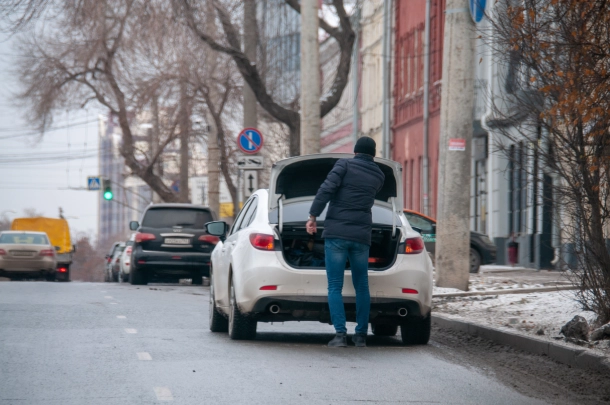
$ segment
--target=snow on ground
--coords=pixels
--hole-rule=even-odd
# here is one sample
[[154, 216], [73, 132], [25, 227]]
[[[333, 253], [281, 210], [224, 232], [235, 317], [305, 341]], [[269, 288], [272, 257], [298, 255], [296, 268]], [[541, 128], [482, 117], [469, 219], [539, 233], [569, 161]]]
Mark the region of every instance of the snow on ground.
[[[595, 314], [590, 311], [583, 311], [575, 300], [575, 291], [568, 291], [548, 292], [524, 294], [513, 294], [466, 297], [437, 297], [433, 299], [433, 312], [496, 328], [509, 330], [520, 333], [550, 340], [556, 342], [561, 341], [553, 338], [559, 336], [560, 328], [576, 315], [582, 316], [591, 324], [595, 319]], [[598, 352], [610, 357], [610, 341], [606, 340], [590, 346]], [[435, 293], [456, 291], [444, 291], [454, 289], [440, 289], [435, 287]]]

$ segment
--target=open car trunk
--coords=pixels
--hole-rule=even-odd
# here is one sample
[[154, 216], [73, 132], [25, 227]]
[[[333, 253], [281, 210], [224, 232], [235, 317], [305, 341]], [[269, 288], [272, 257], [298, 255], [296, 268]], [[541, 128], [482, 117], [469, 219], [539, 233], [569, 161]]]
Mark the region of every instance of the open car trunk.
[[[321, 269], [325, 268], [325, 259], [324, 240], [321, 236], [324, 229], [323, 223], [319, 223], [317, 228], [318, 230], [315, 235], [310, 235], [306, 232], [305, 221], [297, 223], [284, 224], [281, 234], [282, 249], [282, 253], [286, 263], [292, 267], [300, 269]], [[396, 236], [392, 238], [392, 226], [378, 225], [374, 225], [372, 231], [371, 247], [369, 254], [369, 270], [383, 270], [388, 268], [394, 263], [398, 246], [400, 239], [400, 232], [398, 229]], [[349, 269], [349, 259], [346, 268]]]

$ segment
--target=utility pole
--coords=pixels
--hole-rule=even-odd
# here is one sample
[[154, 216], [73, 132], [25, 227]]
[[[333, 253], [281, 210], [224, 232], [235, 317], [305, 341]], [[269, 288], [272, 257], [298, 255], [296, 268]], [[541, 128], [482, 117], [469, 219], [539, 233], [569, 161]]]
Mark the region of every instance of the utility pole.
[[184, 203], [190, 202], [189, 199], [189, 187], [188, 183], [189, 175], [189, 147], [191, 123], [188, 101], [186, 83], [181, 83], [180, 88], [180, 152], [179, 189], [179, 193], [180, 201]]
[[425, 30], [424, 53], [424, 76], [423, 111], [423, 147], [422, 178], [423, 210], [425, 215], [430, 215], [429, 202], [429, 130], [429, 100], [430, 62], [430, 14], [431, 0], [426, 0], [425, 15]]
[[382, 137], [383, 141], [382, 152], [382, 158], [391, 159], [390, 148], [391, 143], [390, 124], [390, 96], [391, 94], [390, 87], [391, 39], [391, 17], [393, 0], [384, 0], [383, 31], [382, 69], [383, 87], [382, 91], [383, 95], [383, 116]]
[[[159, 150], [160, 142], [160, 130], [159, 117], [158, 100], [158, 96], [155, 94], [152, 99], [153, 123], [151, 135], [151, 150], [152, 156], [156, 156]], [[152, 169], [153, 170], [153, 174], [157, 175], [162, 176], [162, 167], [160, 163], [155, 163]], [[152, 197], [153, 203], [158, 203], [162, 202], [162, 201], [158, 194], [153, 191]]]
[[437, 231], [436, 250], [437, 286], [455, 288], [467, 291], [469, 275], [470, 227], [470, 180], [471, 148], [473, 128], [472, 120], [474, 104], [474, 60], [475, 56], [474, 25], [469, 12], [469, 0], [446, 0], [444, 39], [440, 135]]
[[300, 126], [301, 136], [300, 149], [301, 155], [320, 153], [320, 75], [318, 29], [319, 28], [318, 13], [318, 0], [301, 0], [301, 107]]
[[[244, 26], [243, 51], [252, 63], [257, 63], [257, 31], [256, 26], [257, 22], [256, 15], [256, 4], [255, 0], [244, 0]], [[252, 90], [248, 84], [243, 85], [243, 108], [244, 112], [243, 123], [243, 128], [256, 128], [258, 124], [257, 119], [257, 100]], [[243, 181], [243, 170], [238, 169], [238, 201], [237, 208], [242, 203], [243, 195], [242, 185], [246, 182]]]

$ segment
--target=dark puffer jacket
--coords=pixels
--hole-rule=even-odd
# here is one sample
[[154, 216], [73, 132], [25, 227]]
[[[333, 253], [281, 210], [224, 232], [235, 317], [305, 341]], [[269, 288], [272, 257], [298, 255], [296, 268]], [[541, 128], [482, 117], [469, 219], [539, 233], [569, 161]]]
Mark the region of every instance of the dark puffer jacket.
[[326, 204], [330, 202], [324, 223], [324, 231], [322, 237], [327, 238], [335, 238], [353, 241], [369, 245], [371, 244], [372, 220], [372, 214], [371, 209], [374, 203], [375, 196], [381, 189], [384, 183], [385, 176], [370, 155], [358, 154], [352, 159], [339, 159], [319, 189], [310, 209], [310, 215], [317, 217], [322, 213]]

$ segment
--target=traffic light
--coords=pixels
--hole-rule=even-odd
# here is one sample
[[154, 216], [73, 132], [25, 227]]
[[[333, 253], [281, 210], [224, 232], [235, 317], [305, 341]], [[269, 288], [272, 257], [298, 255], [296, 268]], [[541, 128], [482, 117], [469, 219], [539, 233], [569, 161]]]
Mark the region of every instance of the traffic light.
[[103, 197], [105, 200], [112, 200], [113, 198], [113, 193], [110, 180], [104, 179], [103, 182], [104, 186]]

